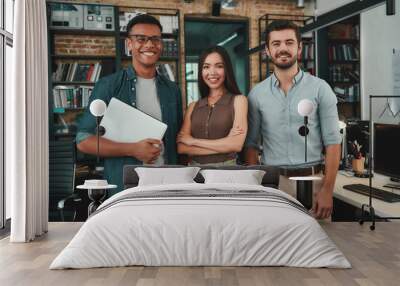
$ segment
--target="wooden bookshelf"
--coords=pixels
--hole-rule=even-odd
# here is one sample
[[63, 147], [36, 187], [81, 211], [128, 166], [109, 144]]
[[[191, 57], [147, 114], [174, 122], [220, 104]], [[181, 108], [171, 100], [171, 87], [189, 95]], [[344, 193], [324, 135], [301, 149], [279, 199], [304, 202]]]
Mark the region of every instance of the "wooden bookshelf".
[[353, 17], [331, 25], [318, 31], [318, 51], [319, 57], [318, 76], [326, 80], [330, 85], [337, 96], [338, 100], [338, 109], [340, 117], [360, 119], [360, 43], [360, 22], [359, 15]]

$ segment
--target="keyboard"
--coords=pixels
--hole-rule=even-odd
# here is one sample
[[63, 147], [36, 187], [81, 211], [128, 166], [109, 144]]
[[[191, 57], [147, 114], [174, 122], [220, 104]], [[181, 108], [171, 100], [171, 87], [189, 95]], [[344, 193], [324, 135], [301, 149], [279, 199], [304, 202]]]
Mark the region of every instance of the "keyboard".
[[383, 186], [384, 187], [392, 188], [396, 189], [400, 189], [400, 184], [392, 184], [390, 183]]
[[[372, 197], [389, 203], [400, 202], [400, 195], [398, 194], [393, 193], [380, 189], [372, 187]], [[343, 188], [354, 192], [368, 196], [369, 196], [369, 187], [368, 185], [360, 184], [351, 184], [349, 185], [344, 185]]]

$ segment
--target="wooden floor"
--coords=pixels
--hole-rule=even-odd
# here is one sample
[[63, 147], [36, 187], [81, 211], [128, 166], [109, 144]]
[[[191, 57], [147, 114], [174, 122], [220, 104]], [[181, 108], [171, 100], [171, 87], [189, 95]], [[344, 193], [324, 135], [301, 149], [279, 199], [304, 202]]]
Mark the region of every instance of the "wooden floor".
[[323, 227], [332, 239], [344, 253], [352, 264], [353, 268], [348, 270], [332, 269], [311, 269], [280, 267], [132, 267], [77, 270], [48, 270], [50, 263], [72, 237], [80, 227], [80, 223], [50, 223], [49, 233], [41, 238], [27, 244], [11, 244], [7, 238], [0, 241], [0, 286], [35, 285], [77, 286], [92, 285], [134, 285], [141, 286], [164, 285], [168, 286], [191, 285], [225, 285], [229, 286], [240, 285], [252, 286], [271, 285], [366, 285], [400, 285], [400, 224], [393, 222], [387, 223], [377, 223], [376, 231], [370, 231], [367, 224], [361, 226], [356, 223], [324, 223]]

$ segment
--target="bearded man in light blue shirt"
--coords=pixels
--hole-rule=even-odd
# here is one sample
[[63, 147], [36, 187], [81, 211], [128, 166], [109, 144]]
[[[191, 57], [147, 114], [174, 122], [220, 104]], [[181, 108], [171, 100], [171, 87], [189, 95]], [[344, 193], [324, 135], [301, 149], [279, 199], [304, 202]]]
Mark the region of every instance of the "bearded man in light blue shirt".
[[[248, 97], [249, 104], [248, 123], [249, 129], [245, 145], [246, 149], [245, 155], [247, 164], [258, 164], [259, 144], [261, 138], [262, 145], [261, 164], [285, 167], [297, 167], [301, 170], [311, 170], [311, 172], [303, 175], [315, 175], [314, 168], [310, 168], [311, 165], [318, 166], [325, 161], [325, 173], [322, 179], [320, 189], [315, 195], [314, 199], [313, 210], [317, 218], [326, 218], [330, 216], [333, 206], [333, 191], [340, 158], [340, 148], [341, 138], [338, 124], [337, 99], [329, 85], [324, 81], [303, 71], [299, 67], [297, 59], [301, 57], [302, 47], [299, 29], [294, 23], [284, 20], [278, 20], [271, 23], [266, 29], [266, 51], [274, 66], [274, 73], [269, 77], [254, 87]], [[305, 164], [304, 151], [304, 136], [300, 135], [298, 130], [304, 123], [304, 118], [297, 111], [298, 103], [304, 99], [312, 100], [314, 111], [309, 117], [309, 133], [307, 137], [308, 151], [308, 160]], [[293, 176], [287, 173], [287, 177]]]

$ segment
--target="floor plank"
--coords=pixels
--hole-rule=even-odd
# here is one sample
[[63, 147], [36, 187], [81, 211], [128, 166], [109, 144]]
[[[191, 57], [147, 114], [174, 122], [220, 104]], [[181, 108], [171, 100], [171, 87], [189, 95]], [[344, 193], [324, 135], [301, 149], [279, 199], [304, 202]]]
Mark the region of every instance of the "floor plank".
[[77, 270], [63, 270], [51, 271], [47, 268], [58, 253], [63, 249], [80, 227], [81, 223], [49, 223], [49, 233], [30, 243], [9, 243], [8, 238], [0, 240], [0, 285], [4, 286], [25, 285], [46, 285], [69, 286], [82, 285], [86, 286], [95, 285], [177, 286], [185, 285], [202, 286], [214, 286], [218, 285], [237, 286], [296, 285], [312, 286], [327, 285], [365, 286], [398, 285], [398, 274], [400, 270], [400, 224], [395, 222], [385, 223], [377, 223], [376, 231], [370, 231], [368, 223], [361, 226], [356, 223], [335, 223], [321, 222], [323, 227], [331, 238], [345, 254], [352, 264], [353, 269], [315, 269], [280, 267], [128, 267], [108, 268]]

